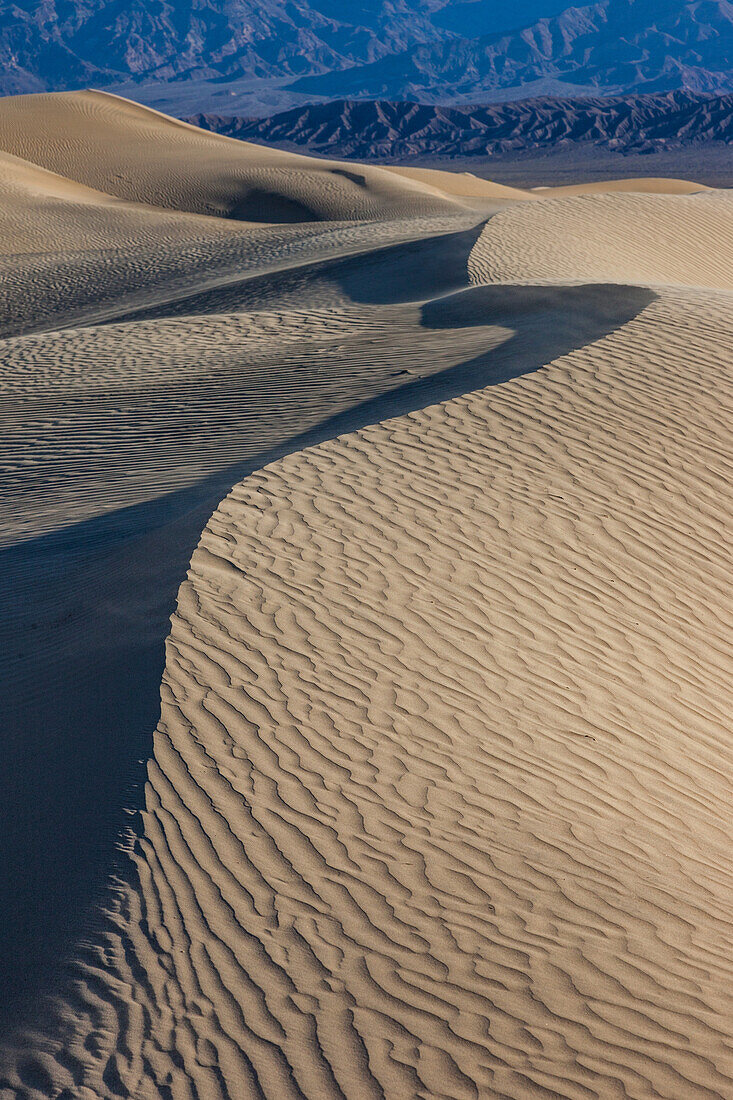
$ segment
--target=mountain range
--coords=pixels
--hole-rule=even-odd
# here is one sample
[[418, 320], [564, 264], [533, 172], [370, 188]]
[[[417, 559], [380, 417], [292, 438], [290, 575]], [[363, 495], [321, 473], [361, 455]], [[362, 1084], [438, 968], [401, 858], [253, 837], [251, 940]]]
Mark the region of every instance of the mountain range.
[[344, 100], [295, 108], [261, 120], [200, 114], [188, 119], [197, 126], [243, 140], [359, 160], [408, 160], [412, 158], [450, 158], [587, 145], [625, 153], [651, 153], [706, 142], [733, 142], [733, 95], [715, 96], [684, 92], [673, 92], [650, 95], [566, 100], [540, 98], [501, 104], [444, 106], [406, 102]]
[[516, 33], [496, 33], [472, 39], [460, 38], [421, 45], [342, 73], [300, 78], [293, 88], [306, 94], [398, 98], [437, 102], [478, 101], [482, 95], [551, 83], [554, 92], [562, 85], [568, 94], [588, 92], [655, 92], [680, 88], [700, 92], [733, 91], [733, 5], [725, 0], [663, 0], [602, 0], [584, 7], [571, 7], [553, 18], [544, 19]]
[[325, 99], [381, 99], [433, 103], [492, 102], [540, 94], [579, 96], [658, 92], [680, 89], [701, 93], [733, 91], [733, 4], [727, 0], [604, 0], [569, 8], [564, 0], [519, 0], [510, 6], [493, 0], [356, 0], [348, 6], [335, 0], [177, 0], [0, 0], [0, 93], [9, 94], [97, 85], [170, 110], [176, 102], [192, 111], [219, 111], [223, 102], [241, 115], [250, 103], [256, 114]]

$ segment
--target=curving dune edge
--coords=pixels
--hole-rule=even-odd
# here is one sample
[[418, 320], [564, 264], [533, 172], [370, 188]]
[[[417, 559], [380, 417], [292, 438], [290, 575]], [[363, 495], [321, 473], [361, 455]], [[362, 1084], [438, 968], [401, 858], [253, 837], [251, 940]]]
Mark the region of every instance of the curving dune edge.
[[9, 715], [3, 795], [13, 872], [0, 880], [0, 966], [9, 1001], [0, 1020], [0, 1098], [273, 1098], [719, 1098], [733, 1095], [732, 806], [730, 575], [733, 203], [728, 193], [672, 182], [530, 194], [440, 173], [338, 165], [217, 138], [99, 92], [0, 101], [1, 266], [9, 275], [0, 358], [4, 515], [0, 528], [0, 602], [7, 625], [0, 666]]

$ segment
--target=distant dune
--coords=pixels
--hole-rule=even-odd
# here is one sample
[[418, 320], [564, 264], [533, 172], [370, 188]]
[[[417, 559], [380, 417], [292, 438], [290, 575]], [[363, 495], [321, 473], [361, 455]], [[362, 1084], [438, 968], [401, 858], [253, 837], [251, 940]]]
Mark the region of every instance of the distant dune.
[[[390, 205], [398, 215], [411, 200], [417, 188], [365, 167], [358, 175], [325, 161], [299, 157], [274, 149], [267, 152], [205, 132], [135, 103], [102, 92], [88, 91], [45, 96], [17, 96], [0, 101], [0, 145], [5, 151], [34, 162], [50, 170], [123, 199], [181, 211], [270, 223], [367, 219], [371, 214], [383, 216]], [[440, 208], [440, 198], [433, 197], [434, 209]]]
[[733, 1096], [732, 776], [730, 620], [733, 198], [692, 180], [655, 178], [536, 190], [505, 187], [467, 173], [322, 160], [212, 134], [101, 92], [0, 99], [0, 384], [0, 689], [5, 707], [0, 785], [0, 1098], [177, 1100], [387, 1100], [629, 1096], [698, 1100]]
[[651, 285], [684, 285], [733, 289], [728, 236], [729, 194], [715, 191], [693, 195], [610, 193], [564, 195], [561, 187], [560, 198], [500, 212], [489, 224], [468, 261], [472, 278], [479, 282], [512, 282], [607, 281]]

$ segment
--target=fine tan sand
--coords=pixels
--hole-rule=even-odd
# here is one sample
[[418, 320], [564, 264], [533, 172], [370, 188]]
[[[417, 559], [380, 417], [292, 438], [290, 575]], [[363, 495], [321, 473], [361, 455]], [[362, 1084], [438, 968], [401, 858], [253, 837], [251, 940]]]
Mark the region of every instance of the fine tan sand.
[[692, 181], [682, 179], [649, 177], [589, 182], [579, 184], [539, 188], [534, 188], [529, 193], [542, 198], [544, 192], [549, 192], [551, 197], [587, 194], [628, 192], [658, 194], [693, 194], [711, 190], [711, 188]]
[[390, 166], [385, 169], [402, 177], [413, 179], [432, 186], [446, 194], [468, 198], [477, 198], [507, 200], [542, 199], [573, 195], [623, 192], [661, 194], [695, 194], [712, 189], [688, 180], [668, 178], [634, 178], [618, 180], [608, 180], [552, 187], [545, 186], [526, 189], [512, 187], [479, 177], [469, 172], [456, 172], [422, 167]]
[[91, 92], [0, 100], [0, 267], [5, 289], [1, 326], [0, 687], [7, 711], [0, 785], [0, 831], [7, 856], [0, 875], [0, 1098], [312, 1100], [726, 1098], [733, 1096], [733, 934], [730, 537], [733, 200], [728, 193], [657, 181], [531, 195], [444, 173], [340, 165], [220, 139], [112, 96]]
[[385, 170], [404, 178], [413, 179], [432, 186], [446, 194], [463, 197], [514, 200], [536, 198], [532, 191], [510, 187], [480, 178], [468, 172], [453, 172], [437, 169], [414, 167], [396, 167], [388, 166]]
[[468, 263], [473, 281], [532, 283], [566, 281], [604, 281], [635, 284], [695, 286], [733, 290], [733, 199], [729, 191], [717, 190], [694, 195], [584, 194], [554, 198], [524, 206], [512, 205], [490, 220]]
[[433, 207], [447, 209], [447, 204], [435, 196], [433, 189], [368, 166], [351, 166], [253, 145], [204, 131], [109, 93], [90, 91], [11, 97], [0, 104], [0, 148], [91, 187], [128, 200], [182, 211], [264, 222], [292, 222], [363, 219], [376, 215], [412, 213], [411, 200], [420, 195], [431, 197]]
[[178, 213], [127, 201], [96, 190], [7, 153], [0, 153], [0, 239], [3, 257], [54, 253], [67, 255], [82, 251], [86, 253], [106, 250], [128, 251], [135, 242], [159, 250], [207, 235], [222, 236], [240, 228], [239, 223]]

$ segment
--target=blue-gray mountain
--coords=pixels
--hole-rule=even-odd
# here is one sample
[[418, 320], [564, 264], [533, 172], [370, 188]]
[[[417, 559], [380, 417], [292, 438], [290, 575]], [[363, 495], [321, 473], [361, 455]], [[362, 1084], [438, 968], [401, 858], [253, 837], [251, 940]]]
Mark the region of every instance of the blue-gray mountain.
[[653, 95], [565, 100], [541, 98], [492, 105], [448, 106], [382, 101], [339, 101], [293, 109], [265, 119], [247, 119], [200, 114], [189, 119], [198, 126], [244, 140], [361, 160], [405, 160], [428, 157], [449, 158], [585, 145], [627, 153], [648, 153], [714, 142], [733, 143], [733, 95], [713, 96], [678, 91]]
[[410, 44], [436, 40], [445, 33], [432, 25], [430, 18], [447, 0], [357, 0], [349, 5], [329, 0], [162, 0], [0, 0], [0, 59], [5, 92], [66, 89], [90, 83], [101, 86], [130, 79], [164, 81], [256, 77], [264, 80], [330, 72], [402, 51]]
[[327, 0], [68, 0], [0, 0], [0, 92], [11, 93], [86, 86], [147, 87], [146, 102], [166, 101], [165, 89], [188, 88], [202, 109], [219, 101], [231, 83], [256, 81], [257, 94], [271, 86], [274, 102], [304, 102], [321, 98], [381, 98], [435, 102], [489, 102], [537, 93], [572, 94], [661, 91], [681, 88], [699, 92], [733, 92], [733, 4], [726, 0], [603, 0], [581, 7], [566, 7], [566, 0], [519, 0], [511, 5], [489, 0]]
[[304, 77], [293, 88], [307, 95], [420, 100], [424, 102], [477, 102], [483, 97], [494, 100], [499, 92], [516, 98], [516, 90], [573, 94], [665, 91], [679, 88], [699, 92], [733, 92], [733, 4], [725, 0], [603, 0], [583, 7], [573, 7], [515, 33], [496, 33], [473, 39], [461, 38], [422, 45], [339, 74]]

